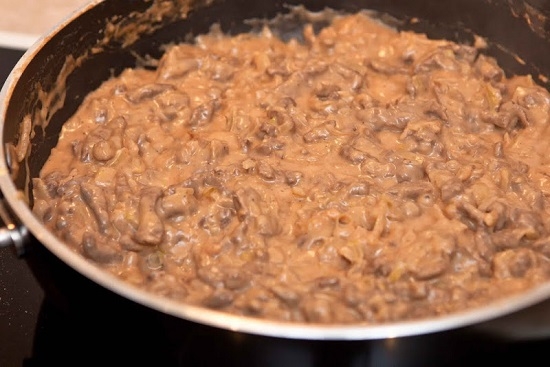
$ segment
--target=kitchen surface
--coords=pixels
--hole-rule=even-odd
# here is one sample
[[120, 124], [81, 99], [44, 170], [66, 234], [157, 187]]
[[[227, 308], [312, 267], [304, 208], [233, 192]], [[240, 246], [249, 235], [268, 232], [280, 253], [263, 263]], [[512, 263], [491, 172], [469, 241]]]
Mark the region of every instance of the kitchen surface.
[[19, 0], [15, 1], [11, 0], [0, 0], [0, 34], [0, 46], [18, 48], [25, 48], [29, 46], [43, 34], [53, 27], [65, 17], [75, 10], [91, 1], [89, 0]]
[[[375, 367], [398, 366], [482, 366], [490, 365], [513, 366], [518, 365], [547, 366], [550, 343], [550, 330], [544, 328], [539, 335], [523, 336], [522, 326], [536, 326], [538, 319], [550, 325], [550, 300], [534, 307], [526, 314], [520, 314], [505, 321], [474, 327], [412, 337], [367, 341], [318, 341], [294, 340], [255, 336], [213, 328], [174, 318], [143, 307], [102, 288], [66, 266], [39, 244], [33, 243], [30, 252], [20, 259], [9, 249], [0, 248], [0, 367], [71, 366], [242, 366], [304, 367], [331, 366], [371, 366]], [[91, 0], [0, 0], [0, 85], [27, 48], [70, 13]]]

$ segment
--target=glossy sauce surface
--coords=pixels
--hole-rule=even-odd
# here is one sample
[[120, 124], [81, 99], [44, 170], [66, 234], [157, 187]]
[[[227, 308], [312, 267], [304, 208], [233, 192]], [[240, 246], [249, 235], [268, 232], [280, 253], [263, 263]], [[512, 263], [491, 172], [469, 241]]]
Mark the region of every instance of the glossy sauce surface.
[[266, 29], [260, 34], [244, 34], [231, 37], [215, 32], [196, 38], [195, 43], [170, 46], [156, 70], [128, 69], [89, 95], [77, 113], [65, 125], [58, 143], [34, 184], [35, 214], [59, 237], [90, 260], [132, 284], [175, 299], [243, 315], [296, 322], [345, 323], [379, 323], [445, 314], [477, 306], [527, 289], [550, 278], [550, 248], [548, 202], [550, 191], [547, 142], [550, 95], [527, 76], [507, 78], [494, 60], [480, 54], [476, 48], [391, 29], [362, 14], [339, 16], [316, 35], [310, 26], [304, 27], [304, 42], [283, 42]]

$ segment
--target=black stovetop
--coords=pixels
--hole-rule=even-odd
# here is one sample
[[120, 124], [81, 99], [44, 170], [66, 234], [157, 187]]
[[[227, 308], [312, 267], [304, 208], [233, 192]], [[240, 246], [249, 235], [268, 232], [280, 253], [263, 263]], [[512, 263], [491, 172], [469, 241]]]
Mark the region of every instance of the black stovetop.
[[[35, 366], [209, 366], [273, 366], [277, 367], [344, 366], [411, 366], [548, 365], [549, 338], [514, 340], [480, 332], [472, 327], [425, 335], [387, 340], [361, 341], [321, 341], [291, 340], [250, 335], [213, 328], [170, 317], [136, 304], [99, 287], [64, 265], [39, 244], [32, 244], [32, 252], [24, 258], [18, 258], [8, 249], [0, 249], [0, 367]], [[0, 49], [0, 79], [4, 80], [21, 55], [21, 51]], [[71, 287], [57, 287], [57, 283], [68, 283]], [[41, 269], [36, 263], [47, 264], [47, 270]], [[73, 294], [67, 295], [63, 290], [69, 288]]]

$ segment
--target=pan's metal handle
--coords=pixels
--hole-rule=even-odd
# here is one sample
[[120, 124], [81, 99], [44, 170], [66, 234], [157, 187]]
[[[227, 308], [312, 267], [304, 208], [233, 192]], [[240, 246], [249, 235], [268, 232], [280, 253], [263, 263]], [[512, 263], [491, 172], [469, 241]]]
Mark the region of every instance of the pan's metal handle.
[[19, 257], [24, 255], [28, 241], [29, 235], [28, 231], [26, 227], [18, 224], [14, 217], [8, 209], [3, 198], [0, 197], [0, 219], [2, 223], [0, 223], [0, 248], [11, 246]]

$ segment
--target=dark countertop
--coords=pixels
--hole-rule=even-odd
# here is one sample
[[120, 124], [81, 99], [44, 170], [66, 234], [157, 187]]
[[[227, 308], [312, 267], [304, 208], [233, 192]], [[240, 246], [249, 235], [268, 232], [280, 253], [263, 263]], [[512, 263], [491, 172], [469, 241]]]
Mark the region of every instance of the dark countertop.
[[15, 255], [6, 249], [0, 251], [0, 366], [18, 366], [23, 359], [32, 355], [33, 338], [38, 315], [43, 296], [43, 292], [30, 272], [23, 260], [17, 259]]

